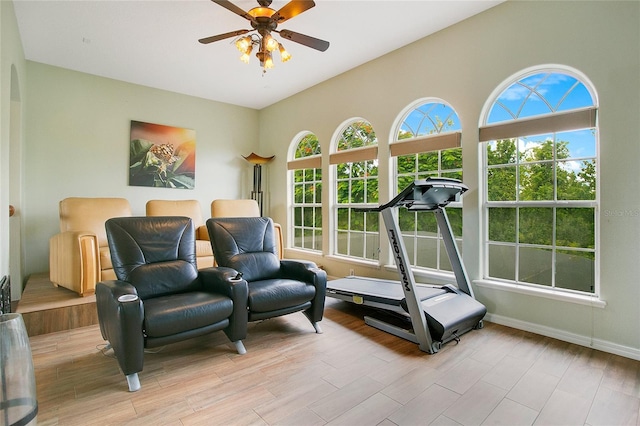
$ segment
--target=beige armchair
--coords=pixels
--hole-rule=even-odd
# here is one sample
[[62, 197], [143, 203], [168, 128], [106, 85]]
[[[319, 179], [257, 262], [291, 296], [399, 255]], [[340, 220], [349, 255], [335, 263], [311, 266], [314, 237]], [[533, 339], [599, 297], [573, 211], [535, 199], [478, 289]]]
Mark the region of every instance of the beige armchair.
[[114, 217], [132, 216], [131, 209], [128, 200], [121, 198], [87, 198], [73, 197], [65, 199], [59, 202], [60, 233], [51, 237], [49, 242], [50, 256], [49, 264], [50, 268], [50, 280], [56, 287], [61, 286], [69, 289], [83, 296], [94, 294], [96, 281], [115, 279], [105, 229], [105, 221]]
[[[257, 201], [250, 199], [218, 199], [211, 202], [211, 218], [230, 217], [260, 217], [260, 209]], [[282, 229], [279, 223], [274, 223], [274, 228], [276, 235], [276, 245], [279, 258], [282, 259], [284, 254], [284, 249]]]
[[146, 203], [146, 216], [180, 216], [192, 218], [196, 234], [196, 261], [198, 270], [214, 266], [214, 257], [207, 229], [202, 216], [201, 204], [196, 200], [151, 200]]

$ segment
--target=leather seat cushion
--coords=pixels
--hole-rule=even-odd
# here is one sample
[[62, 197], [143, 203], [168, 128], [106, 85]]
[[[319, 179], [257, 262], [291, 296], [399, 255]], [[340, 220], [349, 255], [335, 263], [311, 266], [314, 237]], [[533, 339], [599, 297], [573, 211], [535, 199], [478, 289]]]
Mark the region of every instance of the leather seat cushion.
[[302, 281], [287, 279], [268, 279], [257, 281], [249, 282], [248, 306], [251, 312], [269, 312], [302, 304], [309, 301], [315, 297], [315, 287]]
[[226, 319], [233, 313], [233, 303], [231, 299], [221, 295], [203, 292], [189, 292], [148, 299], [144, 300], [144, 309], [145, 313], [144, 326], [146, 336], [154, 338], [172, 335], [217, 323]]

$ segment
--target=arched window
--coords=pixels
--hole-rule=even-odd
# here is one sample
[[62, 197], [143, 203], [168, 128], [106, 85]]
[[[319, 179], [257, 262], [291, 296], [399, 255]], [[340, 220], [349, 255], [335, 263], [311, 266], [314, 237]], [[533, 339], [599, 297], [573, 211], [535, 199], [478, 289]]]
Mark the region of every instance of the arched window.
[[[394, 159], [395, 169], [395, 194], [399, 193], [413, 181], [430, 177], [447, 177], [462, 180], [462, 171], [461, 126], [457, 114], [453, 108], [441, 100], [431, 99], [421, 101], [408, 109], [401, 119], [396, 131], [395, 140], [390, 147], [391, 155]], [[398, 222], [412, 266], [440, 270], [452, 271], [452, 269], [433, 213], [424, 211], [420, 212], [400, 208], [398, 212]], [[457, 243], [461, 244], [462, 228], [462, 203], [452, 203], [446, 209]]]
[[292, 175], [292, 221], [290, 221], [292, 238], [291, 245], [295, 248], [322, 251], [322, 185], [321, 148], [317, 138], [314, 133], [306, 132], [294, 140], [295, 147], [292, 154], [293, 159], [288, 162], [288, 167]]
[[334, 141], [335, 150], [330, 156], [330, 163], [334, 165], [335, 175], [335, 204], [333, 254], [373, 260], [379, 260], [379, 216], [377, 212], [364, 212], [358, 210], [364, 207], [378, 207], [378, 179], [377, 138], [371, 124], [364, 120], [360, 119], [348, 122], [337, 135], [337, 140]]
[[598, 135], [596, 122], [597, 100], [593, 89], [583, 76], [572, 70], [553, 68], [531, 70], [509, 80], [489, 99], [479, 134], [483, 149], [484, 268], [484, 278], [559, 290], [598, 294], [597, 233], [598, 186], [597, 177]]

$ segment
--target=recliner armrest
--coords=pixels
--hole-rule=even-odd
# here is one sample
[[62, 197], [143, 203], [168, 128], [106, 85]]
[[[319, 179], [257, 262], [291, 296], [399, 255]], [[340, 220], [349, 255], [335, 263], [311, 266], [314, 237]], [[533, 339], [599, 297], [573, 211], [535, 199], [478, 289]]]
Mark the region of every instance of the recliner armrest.
[[238, 273], [235, 269], [226, 267], [213, 267], [199, 270], [199, 275], [204, 290], [224, 295], [232, 299], [233, 303], [233, 312], [230, 318], [230, 322], [229, 326], [225, 331], [230, 340], [234, 342], [246, 338], [246, 334], [248, 321], [247, 304], [248, 298], [248, 285], [246, 280], [242, 279], [235, 279]]
[[[139, 298], [135, 287], [127, 282], [116, 280], [98, 282], [96, 286], [96, 303], [100, 328], [103, 338], [109, 342], [115, 353], [123, 373], [127, 375], [141, 371], [142, 367], [144, 346], [143, 324], [144, 316], [143, 301]], [[134, 297], [121, 297], [129, 295]]]
[[301, 281], [310, 282], [314, 282], [318, 280], [322, 283], [324, 277], [324, 283], [326, 286], [326, 272], [318, 267], [314, 262], [302, 260], [296, 260], [280, 260], [281, 268], [281, 276], [284, 278], [296, 279]]
[[57, 285], [67, 288], [83, 296], [88, 294], [92, 294], [95, 290], [96, 282], [100, 280], [101, 270], [98, 238], [96, 234], [90, 231], [66, 231], [52, 236], [49, 241], [50, 255], [50, 281]]

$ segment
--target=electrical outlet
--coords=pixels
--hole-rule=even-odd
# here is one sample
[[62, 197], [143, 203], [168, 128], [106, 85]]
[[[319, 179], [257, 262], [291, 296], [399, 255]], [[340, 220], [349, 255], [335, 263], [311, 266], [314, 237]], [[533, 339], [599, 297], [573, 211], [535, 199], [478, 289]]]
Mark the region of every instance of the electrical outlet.
[[354, 271], [355, 270], [351, 268], [350, 270], [349, 268], [349, 274], [350, 276], [354, 276], [355, 275]]

